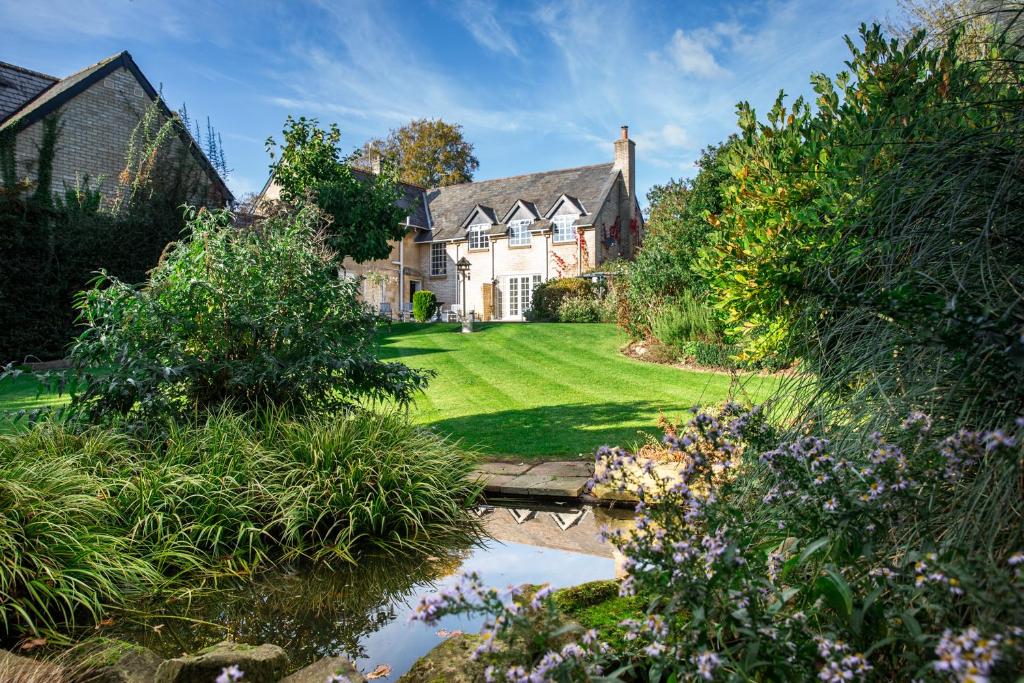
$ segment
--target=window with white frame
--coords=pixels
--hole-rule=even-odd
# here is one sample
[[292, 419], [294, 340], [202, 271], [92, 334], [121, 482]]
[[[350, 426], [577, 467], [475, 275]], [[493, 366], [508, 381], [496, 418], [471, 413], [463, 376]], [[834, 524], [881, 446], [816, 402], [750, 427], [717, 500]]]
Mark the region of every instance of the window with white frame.
[[446, 270], [447, 260], [445, 244], [436, 242], [431, 244], [430, 253], [430, 272], [432, 276], [442, 276], [446, 275]]
[[509, 223], [509, 245], [518, 247], [531, 245], [531, 235], [529, 227], [534, 220], [528, 219], [518, 219], [514, 220]]
[[490, 248], [490, 241], [488, 231], [490, 227], [488, 224], [474, 224], [469, 226], [467, 237], [468, 237], [469, 247], [470, 250]]
[[569, 215], [559, 215], [552, 218], [553, 228], [553, 242], [570, 242], [575, 240], [575, 233], [573, 225], [577, 216]]

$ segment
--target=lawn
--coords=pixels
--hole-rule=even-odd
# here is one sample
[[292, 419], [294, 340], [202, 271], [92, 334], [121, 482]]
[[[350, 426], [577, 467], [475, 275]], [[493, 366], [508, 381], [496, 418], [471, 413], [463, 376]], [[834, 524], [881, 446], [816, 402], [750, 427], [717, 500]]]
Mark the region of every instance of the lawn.
[[[456, 437], [492, 458], [559, 458], [590, 457], [596, 448], [605, 444], [629, 446], [643, 440], [642, 433], [661, 436], [656, 424], [661, 413], [672, 419], [686, 416], [688, 407], [720, 402], [730, 395], [730, 388], [739, 399], [762, 400], [777, 386], [774, 377], [751, 376], [735, 386], [729, 374], [691, 371], [637, 361], [618, 353], [627, 338], [612, 324], [479, 323], [474, 334], [462, 335], [458, 324], [434, 324], [398, 323], [381, 334], [382, 356], [415, 367], [435, 370], [437, 375], [410, 411], [415, 422]], [[38, 395], [38, 384], [29, 376], [0, 382], [0, 413], [40, 407], [63, 401], [50, 394]], [[0, 415], [0, 433], [12, 429], [10, 418]]]
[[[382, 356], [416, 367], [435, 370], [437, 375], [411, 411], [415, 421], [464, 440], [488, 456], [517, 458], [588, 457], [602, 444], [631, 445], [643, 439], [641, 432], [661, 436], [656, 426], [660, 412], [673, 419], [683, 416], [691, 405], [718, 403], [729, 396], [732, 379], [726, 374], [684, 370], [637, 361], [618, 353], [627, 338], [611, 324], [480, 323], [473, 334], [461, 334], [457, 324], [394, 324], [381, 338]], [[738, 398], [763, 399], [776, 387], [775, 378], [752, 376], [734, 389]]]

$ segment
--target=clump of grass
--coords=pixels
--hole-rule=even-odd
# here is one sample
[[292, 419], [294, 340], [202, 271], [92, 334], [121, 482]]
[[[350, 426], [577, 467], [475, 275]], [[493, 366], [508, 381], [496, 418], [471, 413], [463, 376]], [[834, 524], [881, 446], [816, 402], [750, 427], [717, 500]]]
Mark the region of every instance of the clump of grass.
[[427, 548], [435, 540], [473, 526], [466, 507], [481, 489], [470, 477], [476, 457], [449, 440], [410, 426], [402, 413], [356, 412], [336, 415], [295, 417], [280, 410], [241, 415], [224, 410], [193, 424], [171, 424], [159, 438], [130, 436], [102, 427], [75, 434], [59, 424], [40, 425], [30, 431], [0, 438], [0, 580], [0, 622], [5, 633], [54, 629], [100, 618], [104, 609], [167, 579], [191, 582], [225, 573], [247, 573], [280, 561], [355, 562], [361, 549]]
[[95, 621], [107, 606], [124, 598], [128, 593], [153, 586], [159, 577], [147, 561], [130, 553], [129, 542], [111, 522], [116, 517], [102, 481], [83, 469], [82, 453], [116, 447], [117, 440], [106, 441], [92, 436], [74, 437], [60, 430], [41, 429], [16, 437], [0, 437], [0, 571], [0, 624], [7, 633], [16, 630], [37, 631], [59, 623], [73, 625], [84, 615]]

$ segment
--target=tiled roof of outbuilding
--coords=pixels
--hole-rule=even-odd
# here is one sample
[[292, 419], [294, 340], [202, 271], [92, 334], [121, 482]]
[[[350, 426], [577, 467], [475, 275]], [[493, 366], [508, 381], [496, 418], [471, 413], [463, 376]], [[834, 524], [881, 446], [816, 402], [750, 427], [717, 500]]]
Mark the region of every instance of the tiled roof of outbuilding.
[[36, 72], [5, 62], [0, 62], [0, 123], [23, 107], [28, 102], [59, 81], [56, 77]]
[[614, 176], [613, 163], [595, 165], [536, 173], [504, 178], [466, 183], [428, 190], [427, 195], [433, 227], [432, 234], [423, 234], [420, 241], [458, 239], [464, 237], [463, 222], [477, 204], [493, 208], [498, 215], [503, 215], [519, 200], [534, 204], [543, 216], [563, 194], [576, 198], [589, 214], [597, 212]]

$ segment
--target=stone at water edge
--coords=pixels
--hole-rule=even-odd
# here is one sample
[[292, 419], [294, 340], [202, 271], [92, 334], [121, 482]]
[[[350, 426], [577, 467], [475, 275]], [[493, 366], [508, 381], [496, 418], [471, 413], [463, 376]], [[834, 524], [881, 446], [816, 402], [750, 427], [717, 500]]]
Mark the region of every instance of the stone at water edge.
[[163, 660], [153, 652], [138, 645], [114, 639], [102, 638], [93, 643], [94, 651], [85, 653], [76, 665], [85, 668], [88, 672], [87, 680], [91, 683], [149, 683], [153, 681]]
[[473, 683], [483, 680], [484, 665], [472, 660], [471, 655], [481, 641], [479, 634], [462, 634], [448, 638], [418, 660], [408, 672], [399, 678], [397, 683], [436, 683], [442, 681], [446, 683]]
[[349, 660], [343, 657], [326, 657], [284, 678], [280, 683], [324, 683], [332, 675], [340, 674], [346, 677], [350, 683], [365, 683], [366, 679]]
[[268, 644], [253, 646], [231, 641], [223, 641], [194, 655], [164, 661], [160, 666], [154, 679], [158, 683], [211, 683], [224, 669], [234, 665], [244, 672], [243, 682], [248, 683], [278, 683], [285, 675], [288, 669], [288, 656], [282, 648]]

